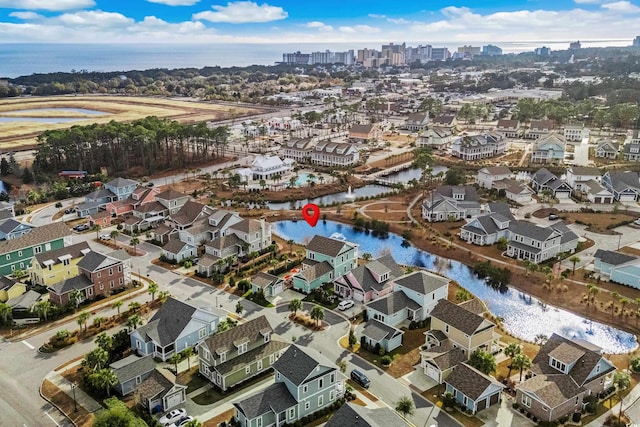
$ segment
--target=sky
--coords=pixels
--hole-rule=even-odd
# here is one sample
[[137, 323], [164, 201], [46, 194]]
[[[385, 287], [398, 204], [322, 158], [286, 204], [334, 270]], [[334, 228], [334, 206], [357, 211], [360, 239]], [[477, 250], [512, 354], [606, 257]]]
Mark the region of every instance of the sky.
[[182, 0], [0, 0], [0, 43], [40, 42], [45, 43], [334, 43], [413, 42], [434, 44], [531, 43], [582, 41], [584, 46], [609, 45], [630, 45], [633, 38], [640, 34], [640, 0], [473, 0], [469, 1], [439, 0], [274, 0], [256, 1]]

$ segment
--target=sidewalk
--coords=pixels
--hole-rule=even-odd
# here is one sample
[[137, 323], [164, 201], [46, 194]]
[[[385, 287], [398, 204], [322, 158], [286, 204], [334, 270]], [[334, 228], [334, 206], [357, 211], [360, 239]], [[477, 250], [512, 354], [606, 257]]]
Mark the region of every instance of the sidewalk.
[[631, 391], [622, 401], [617, 404], [611, 409], [587, 425], [591, 427], [598, 427], [603, 426], [606, 419], [609, 415], [614, 414], [617, 416], [620, 410], [620, 404], [623, 403], [623, 413], [625, 408], [629, 408], [636, 400], [640, 399], [640, 384], [635, 387]]
[[[89, 412], [96, 412], [104, 408], [91, 397], [78, 387], [72, 388], [72, 383], [65, 378], [57, 371], [51, 371], [43, 378], [51, 382], [73, 400], [75, 392], [75, 400], [78, 406], [83, 408]], [[82, 359], [62, 368], [66, 370], [76, 366], [82, 363]]]

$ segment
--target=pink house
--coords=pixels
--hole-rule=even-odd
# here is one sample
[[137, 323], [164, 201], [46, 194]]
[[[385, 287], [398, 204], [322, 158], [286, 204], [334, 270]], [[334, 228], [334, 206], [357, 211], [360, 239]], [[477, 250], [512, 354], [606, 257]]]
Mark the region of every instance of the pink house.
[[366, 303], [389, 294], [393, 291], [393, 280], [405, 274], [404, 271], [395, 261], [391, 255], [386, 255], [354, 269], [334, 281], [334, 293], [345, 299], [350, 299], [361, 302]]
[[151, 188], [138, 186], [127, 199], [113, 201], [106, 204], [106, 211], [113, 217], [120, 217], [129, 214], [138, 207], [147, 203], [155, 202], [155, 197], [160, 191], [156, 188]]

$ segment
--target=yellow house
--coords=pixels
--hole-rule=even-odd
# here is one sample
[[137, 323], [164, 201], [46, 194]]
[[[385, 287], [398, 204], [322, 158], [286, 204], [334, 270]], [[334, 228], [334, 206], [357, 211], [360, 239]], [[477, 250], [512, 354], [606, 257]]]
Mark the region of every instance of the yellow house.
[[0, 302], [5, 302], [12, 298], [18, 297], [26, 292], [26, 285], [20, 282], [15, 282], [7, 277], [2, 277], [0, 280]]
[[31, 263], [29, 272], [32, 283], [48, 287], [67, 279], [78, 276], [79, 273], [77, 264], [91, 249], [86, 241], [69, 246], [35, 255]]

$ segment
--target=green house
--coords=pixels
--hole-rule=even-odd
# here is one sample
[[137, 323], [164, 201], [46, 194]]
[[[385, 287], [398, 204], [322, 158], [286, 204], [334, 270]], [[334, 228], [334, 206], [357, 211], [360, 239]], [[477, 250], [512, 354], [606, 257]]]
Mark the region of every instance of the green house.
[[9, 275], [16, 270], [25, 270], [30, 266], [32, 258], [37, 254], [54, 250], [59, 249], [71, 244], [70, 236], [72, 232], [64, 222], [56, 222], [32, 229], [30, 232], [19, 237], [11, 240], [0, 241], [0, 275]]
[[358, 253], [358, 247], [356, 244], [333, 238], [316, 235], [311, 240], [306, 247], [306, 256], [302, 263], [301, 271], [295, 274], [293, 278], [293, 287], [301, 292], [308, 293], [320, 287], [325, 283], [330, 282], [352, 270], [357, 266]]

